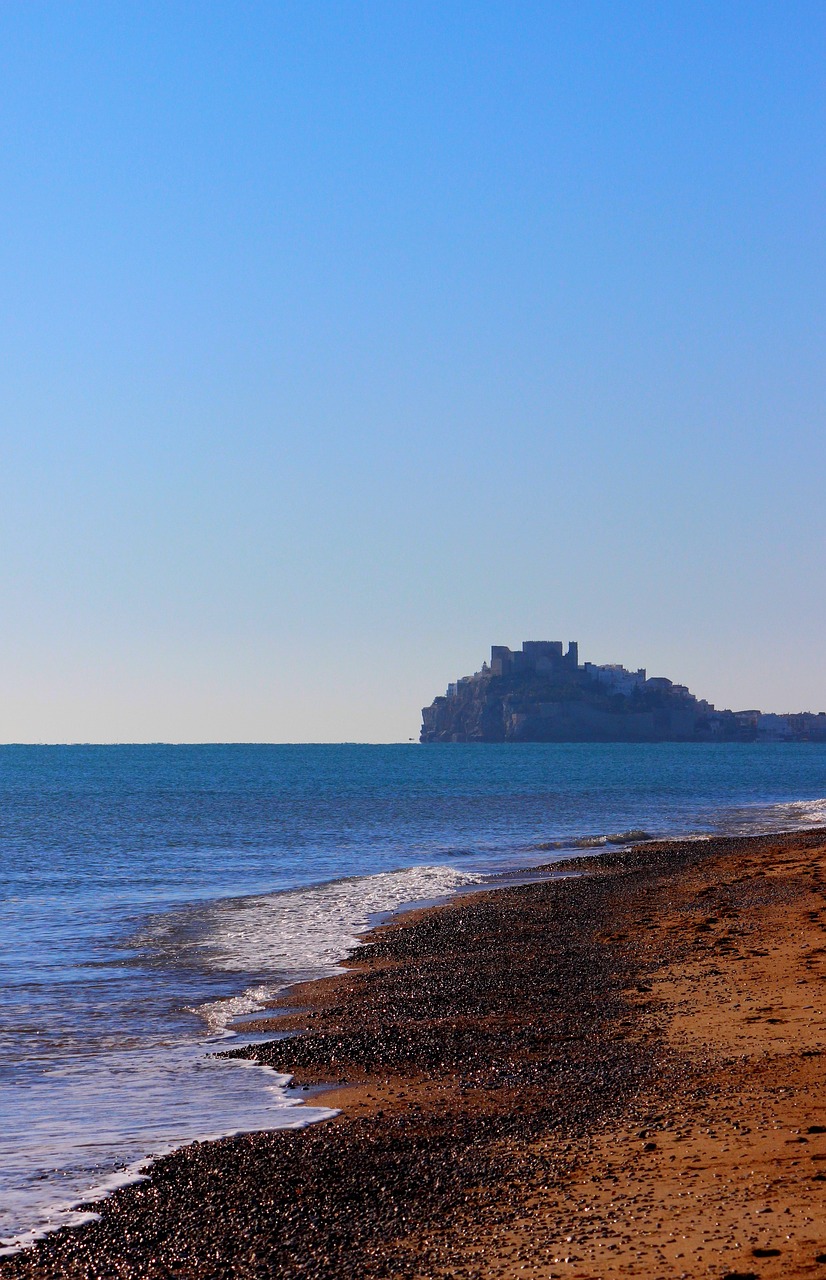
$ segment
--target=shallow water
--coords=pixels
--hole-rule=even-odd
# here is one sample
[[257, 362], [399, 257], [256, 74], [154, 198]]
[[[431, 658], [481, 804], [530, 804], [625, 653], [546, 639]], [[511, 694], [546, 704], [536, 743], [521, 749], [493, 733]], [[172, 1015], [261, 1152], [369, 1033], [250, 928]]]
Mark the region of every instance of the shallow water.
[[305, 1122], [313, 1118], [274, 1073], [213, 1059], [233, 1020], [293, 980], [332, 970], [368, 923], [409, 902], [439, 898], [494, 871], [545, 862], [573, 847], [598, 849], [608, 838], [758, 831], [826, 823], [826, 747], [819, 744], [528, 744], [499, 746], [406, 746], [3, 747], [0, 753], [0, 1237], [10, 1244], [20, 1233], [64, 1220], [63, 1212], [124, 1167], [198, 1136]]

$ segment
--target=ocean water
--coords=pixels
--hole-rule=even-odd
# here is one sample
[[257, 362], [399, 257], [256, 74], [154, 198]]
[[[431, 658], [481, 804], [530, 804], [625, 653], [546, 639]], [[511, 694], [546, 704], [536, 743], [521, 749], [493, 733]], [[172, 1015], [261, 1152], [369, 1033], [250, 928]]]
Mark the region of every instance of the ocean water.
[[13, 1250], [47, 1229], [84, 1219], [79, 1204], [140, 1173], [146, 1161], [187, 1141], [239, 1131], [307, 1124], [330, 1113], [307, 1105], [271, 1070], [214, 1057], [232, 1035], [244, 1039], [243, 1018], [297, 979], [332, 972], [368, 925], [411, 903], [437, 900], [496, 873], [538, 865], [581, 849], [634, 838], [777, 830], [826, 823], [826, 746], [819, 744], [511, 744], [478, 746], [272, 746], [0, 747], [0, 1247]]

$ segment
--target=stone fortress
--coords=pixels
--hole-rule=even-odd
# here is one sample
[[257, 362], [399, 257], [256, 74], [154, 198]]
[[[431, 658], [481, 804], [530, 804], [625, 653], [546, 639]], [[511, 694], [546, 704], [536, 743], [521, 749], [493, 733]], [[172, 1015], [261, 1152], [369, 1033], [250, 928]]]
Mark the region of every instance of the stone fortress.
[[644, 667], [632, 672], [617, 664], [579, 663], [578, 644], [572, 640], [565, 651], [561, 641], [524, 641], [521, 650], [492, 646], [490, 664], [484, 663], [480, 671], [449, 684], [446, 693], [424, 709], [420, 742], [721, 741], [826, 741], [826, 713], [764, 714], [758, 710], [717, 710], [714, 705], [691, 694], [688, 688], [663, 677], [647, 677]]

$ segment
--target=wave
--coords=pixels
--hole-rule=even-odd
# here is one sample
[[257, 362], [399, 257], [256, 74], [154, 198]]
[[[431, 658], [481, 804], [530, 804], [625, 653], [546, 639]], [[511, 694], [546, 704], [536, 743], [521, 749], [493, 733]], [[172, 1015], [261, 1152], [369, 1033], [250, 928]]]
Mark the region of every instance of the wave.
[[671, 840], [688, 840], [707, 839], [714, 834], [725, 835], [756, 835], [826, 826], [826, 797], [813, 799], [771, 802], [760, 801], [729, 808], [710, 807], [705, 813], [696, 813], [692, 816], [698, 820], [685, 829], [677, 826], [668, 827], [656, 833], [643, 828], [630, 828], [623, 831], [552, 839], [531, 844], [530, 851], [561, 852], [573, 849], [582, 850], [598, 850], [607, 846], [627, 845], [662, 839]]
[[260, 1010], [280, 991], [292, 983], [337, 972], [346, 953], [359, 944], [361, 935], [381, 918], [400, 908], [441, 899], [464, 887], [483, 882], [486, 877], [462, 872], [448, 866], [419, 866], [408, 869], [340, 879], [321, 884], [264, 895], [219, 901], [155, 917], [135, 941], [168, 963], [204, 967], [216, 971], [258, 974], [260, 979], [236, 996], [199, 1005], [194, 1011], [206, 1021], [211, 1034], [230, 1035], [229, 1026], [237, 1018]]
[[548, 851], [579, 849], [601, 848], [609, 845], [622, 845], [647, 841], [656, 838], [653, 834], [641, 828], [633, 828], [626, 831], [568, 838], [540, 842], [530, 846], [531, 850]]
[[720, 830], [728, 834], [768, 834], [784, 830], [803, 829], [826, 826], [826, 797], [807, 800], [800, 800], [769, 803], [759, 802], [730, 809], [722, 817], [719, 824]]
[[[0, 1167], [9, 1180], [0, 1203], [0, 1257], [14, 1254], [54, 1231], [97, 1219], [97, 1203], [123, 1186], [144, 1180], [155, 1161], [190, 1142], [213, 1140], [245, 1132], [303, 1127], [338, 1114], [331, 1108], [309, 1105], [290, 1088], [292, 1077], [255, 1061], [204, 1055], [201, 1045], [181, 1045], [153, 1051], [140, 1050], [117, 1055], [115, 1071], [110, 1060], [55, 1073], [48, 1078], [52, 1112], [46, 1119], [38, 1113], [36, 1096], [30, 1099], [24, 1089], [15, 1109], [8, 1108], [0, 1138]], [[101, 1125], [101, 1116], [117, 1116], [117, 1125]], [[50, 1177], [37, 1173], [47, 1163]]]

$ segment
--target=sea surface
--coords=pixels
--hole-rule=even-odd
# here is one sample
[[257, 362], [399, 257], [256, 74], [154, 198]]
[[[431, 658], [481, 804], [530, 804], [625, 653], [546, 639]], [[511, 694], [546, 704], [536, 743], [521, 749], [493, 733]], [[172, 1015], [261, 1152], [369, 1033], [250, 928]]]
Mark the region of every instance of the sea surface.
[[566, 851], [653, 837], [778, 830], [826, 824], [826, 745], [805, 744], [590, 744], [330, 746], [0, 746], [0, 1246], [12, 1250], [48, 1228], [83, 1220], [82, 1202], [135, 1177], [150, 1158], [196, 1138], [310, 1122], [330, 1113], [302, 1103], [285, 1078], [265, 1068], [214, 1057], [221, 1048], [244, 1042], [243, 1019], [296, 979], [332, 972], [369, 925], [412, 903], [437, 900], [503, 871], [514, 872], [566, 856]]

